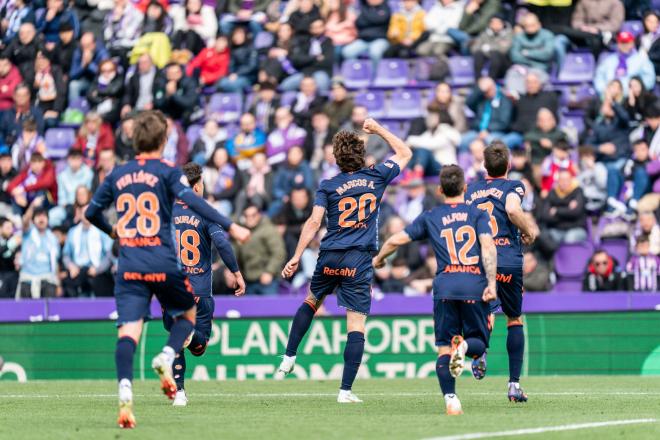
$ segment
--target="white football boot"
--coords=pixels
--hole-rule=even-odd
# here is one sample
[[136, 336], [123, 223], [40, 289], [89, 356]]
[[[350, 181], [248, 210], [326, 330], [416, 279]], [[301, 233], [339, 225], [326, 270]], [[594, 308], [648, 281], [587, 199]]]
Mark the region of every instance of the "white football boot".
[[186, 395], [185, 390], [182, 389], [177, 391], [173, 402], [173, 406], [178, 407], [183, 407], [187, 406], [188, 400]]
[[451, 416], [458, 415], [462, 415], [463, 413], [461, 403], [457, 396], [454, 394], [445, 394], [444, 398], [446, 406], [446, 414]]
[[455, 378], [460, 376], [464, 370], [465, 358], [468, 347], [467, 344], [460, 335], [452, 337], [451, 346], [451, 355], [449, 367], [450, 372], [451, 376]]
[[295, 367], [296, 356], [288, 356], [284, 355], [280, 364], [274, 376], [275, 380], [282, 380], [286, 376], [292, 372]]
[[361, 403], [364, 402], [360, 399], [354, 394], [353, 394], [351, 390], [340, 390], [337, 398], [337, 402], [340, 403]]

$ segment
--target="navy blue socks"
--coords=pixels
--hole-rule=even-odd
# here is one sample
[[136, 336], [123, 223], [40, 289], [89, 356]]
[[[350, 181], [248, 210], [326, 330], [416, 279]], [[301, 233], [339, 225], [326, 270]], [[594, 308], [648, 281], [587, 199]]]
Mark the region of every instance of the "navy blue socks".
[[468, 357], [475, 358], [481, 356], [486, 350], [486, 346], [484, 342], [480, 339], [476, 338], [469, 338], [464, 341], [468, 344], [468, 349], [466, 354]]
[[177, 390], [180, 390], [184, 389], [184, 384], [186, 367], [186, 363], [184, 351], [183, 350], [177, 354], [172, 365], [174, 378], [177, 386]]
[[524, 340], [524, 331], [522, 325], [513, 325], [508, 327], [507, 348], [508, 356], [509, 360], [510, 382], [519, 382], [523, 362], [524, 348], [525, 341]]
[[440, 385], [441, 390], [443, 395], [450, 394], [455, 394], [455, 378], [451, 376], [449, 368], [450, 358], [451, 358], [449, 354], [438, 357], [436, 363], [436, 371]]
[[344, 352], [344, 367], [341, 386], [341, 390], [350, 390], [357, 374], [363, 356], [365, 340], [363, 333], [355, 331], [347, 333], [347, 341]]
[[170, 330], [170, 334], [168, 340], [167, 345], [173, 349], [174, 353], [178, 353], [182, 350], [184, 342], [190, 335], [194, 328], [193, 323], [187, 319], [183, 318], [178, 318], [173, 324]]
[[124, 379], [133, 380], [133, 360], [136, 347], [135, 341], [131, 338], [125, 336], [118, 339], [116, 346], [115, 358], [118, 382]]
[[286, 355], [291, 357], [296, 355], [299, 344], [311, 325], [312, 320], [316, 312], [315, 308], [307, 302], [304, 302], [299, 308], [294, 317], [289, 335], [286, 351]]

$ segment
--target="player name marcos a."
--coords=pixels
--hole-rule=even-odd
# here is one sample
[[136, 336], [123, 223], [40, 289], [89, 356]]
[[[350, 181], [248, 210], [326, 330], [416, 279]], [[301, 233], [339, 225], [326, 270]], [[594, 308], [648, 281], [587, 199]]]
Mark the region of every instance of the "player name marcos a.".
[[375, 189], [374, 183], [372, 180], [364, 179], [355, 179], [351, 180], [336, 188], [336, 192], [340, 195], [343, 195], [347, 191], [352, 188], [361, 187], [366, 187], [370, 189]]
[[125, 174], [118, 179], [116, 183], [118, 190], [121, 190], [130, 185], [135, 184], [145, 184], [151, 187], [155, 187], [159, 180], [159, 178], [153, 174], [141, 170], [139, 171]]

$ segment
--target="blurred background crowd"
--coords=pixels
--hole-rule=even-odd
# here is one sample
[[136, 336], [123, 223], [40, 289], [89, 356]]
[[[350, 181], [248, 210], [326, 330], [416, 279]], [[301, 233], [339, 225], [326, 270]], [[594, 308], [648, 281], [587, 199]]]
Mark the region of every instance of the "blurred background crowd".
[[[532, 291], [657, 291], [660, 247], [659, 205], [660, 195], [660, 106], [655, 72], [660, 69], [660, 2], [647, 0], [422, 0], [178, 0], [0, 0], [0, 298], [111, 296], [116, 248], [111, 240], [86, 222], [82, 213], [96, 187], [117, 165], [132, 158], [132, 120], [139, 111], [157, 108], [167, 115], [170, 130], [164, 157], [180, 165], [193, 161], [203, 165], [206, 197], [217, 209], [253, 230], [251, 242], [234, 248], [252, 295], [270, 295], [303, 292], [314, 269], [318, 240], [305, 253], [299, 273], [290, 281], [278, 276], [286, 258], [292, 254], [302, 225], [310, 213], [317, 183], [339, 172], [332, 155], [331, 137], [340, 129], [360, 130], [367, 116], [375, 117], [412, 146], [414, 158], [385, 196], [381, 214], [381, 239], [400, 231], [424, 210], [439, 202], [435, 189], [442, 165], [460, 163], [470, 181], [484, 179], [483, 151], [488, 142], [501, 138], [512, 150], [510, 178], [522, 180], [527, 188], [523, 207], [541, 225], [542, 235], [524, 255], [525, 289]], [[426, 243], [413, 243], [400, 249], [376, 276], [374, 294], [429, 295], [436, 264]], [[383, 160], [391, 152], [382, 139], [364, 134], [369, 164]], [[231, 293], [225, 285], [225, 271], [219, 260], [214, 266], [215, 294]]]

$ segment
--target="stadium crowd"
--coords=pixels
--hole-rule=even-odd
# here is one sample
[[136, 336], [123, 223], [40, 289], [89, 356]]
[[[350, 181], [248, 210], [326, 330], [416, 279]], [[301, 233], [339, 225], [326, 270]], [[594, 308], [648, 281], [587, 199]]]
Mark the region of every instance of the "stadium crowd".
[[[193, 161], [203, 165], [206, 197], [222, 214], [230, 215], [252, 230], [252, 240], [235, 248], [250, 294], [268, 295], [305, 289], [313, 271], [318, 242], [305, 252], [299, 273], [289, 282], [278, 277], [285, 260], [293, 253], [302, 225], [311, 212], [318, 182], [339, 172], [332, 155], [331, 137], [340, 129], [360, 130], [367, 115], [376, 115], [414, 148], [414, 158], [387, 196], [380, 214], [383, 240], [401, 230], [421, 212], [439, 202], [434, 188], [441, 166], [458, 162], [471, 180], [484, 179], [483, 150], [489, 141], [501, 139], [513, 150], [510, 178], [522, 180], [527, 188], [523, 206], [543, 228], [538, 242], [524, 253], [525, 289], [550, 292], [562, 274], [556, 271], [554, 255], [564, 246], [593, 243], [581, 280], [583, 291], [657, 291], [660, 262], [660, 101], [655, 90], [660, 69], [660, 2], [645, 0], [430, 0], [273, 0], [113, 0], [1, 0], [0, 13], [0, 297], [112, 296], [114, 243], [87, 222], [82, 214], [96, 187], [119, 164], [135, 156], [131, 145], [133, 117], [142, 110], [159, 109], [167, 116], [170, 131], [163, 157], [180, 165]], [[412, 243], [400, 249], [385, 268], [376, 271], [376, 293], [429, 294], [436, 261], [425, 244]], [[384, 159], [390, 151], [382, 139], [364, 134], [369, 165]], [[229, 293], [220, 262], [215, 264], [215, 294]], [[571, 78], [572, 69], [594, 62], [587, 78]], [[603, 244], [625, 241], [623, 252], [608, 252]], [[368, 74], [359, 85], [350, 71], [361, 66]], [[415, 112], [392, 112], [412, 97]], [[469, 61], [467, 76], [456, 70], [457, 60]]]

